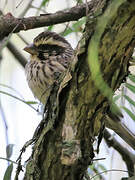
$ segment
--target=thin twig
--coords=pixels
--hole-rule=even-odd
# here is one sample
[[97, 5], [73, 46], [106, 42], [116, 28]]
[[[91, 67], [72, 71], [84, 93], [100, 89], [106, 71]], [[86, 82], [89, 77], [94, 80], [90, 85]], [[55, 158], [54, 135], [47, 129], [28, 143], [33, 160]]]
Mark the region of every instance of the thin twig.
[[87, 0], [85, 0], [86, 6], [86, 17], [88, 15], [89, 9], [89, 8]]
[[110, 169], [112, 170], [107, 170], [97, 174], [90, 178], [90, 180], [94, 178], [95, 178], [95, 177], [108, 172], [113, 172], [111, 171], [116, 172], [126, 172], [127, 173], [129, 171], [118, 169]]
[[17, 35], [26, 45], [30, 44], [24, 39], [26, 38], [22, 37], [18, 32]]
[[[8, 125], [4, 111], [2, 105], [0, 101], [0, 113], [2, 117], [3, 124], [4, 124], [5, 135], [6, 143], [6, 147], [9, 143], [8, 132]], [[8, 165], [9, 165], [9, 164], [8, 163]]]
[[38, 112], [38, 110], [28, 103], [26, 103], [28, 102], [18, 97], [8, 93], [4, 91], [0, 91], [0, 93], [7, 95], [11, 97], [24, 103], [30, 107], [37, 112]]
[[26, 7], [23, 11], [19, 16], [20, 18], [24, 17], [27, 12], [30, 8], [31, 6], [32, 8], [32, 4], [33, 0], [30, 0], [30, 1]]
[[23, 1], [24, 0], [21, 0], [17, 6], [15, 7], [18, 8], [20, 6]]
[[[18, 163], [10, 159], [6, 158], [0, 157], [0, 159], [8, 161], [17, 165], [18, 165]], [[26, 166], [21, 165], [24, 167]]]
[[47, 13], [44, 9], [37, 7], [36, 7], [32, 5], [31, 4], [31, 8], [42, 11], [43, 13]]

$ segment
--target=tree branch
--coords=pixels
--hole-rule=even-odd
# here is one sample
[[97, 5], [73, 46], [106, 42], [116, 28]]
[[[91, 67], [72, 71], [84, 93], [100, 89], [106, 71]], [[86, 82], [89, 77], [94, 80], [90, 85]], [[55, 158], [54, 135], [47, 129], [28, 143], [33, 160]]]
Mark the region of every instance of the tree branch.
[[109, 131], [105, 129], [104, 136], [104, 138], [106, 142], [109, 147], [113, 147], [115, 150], [119, 152], [126, 164], [127, 168], [129, 172], [129, 176], [133, 176], [134, 172], [135, 156], [135, 155], [131, 153], [131, 152], [126, 149], [128, 148], [124, 148], [115, 138], [112, 138], [112, 136], [109, 132]]
[[[70, 8], [72, 9], [61, 11], [59, 11], [55, 13], [49, 14], [41, 14], [40, 16], [36, 16], [25, 18], [16, 18], [10, 13], [6, 14], [5, 16], [1, 16], [0, 19], [0, 30], [1, 28], [0, 35], [0, 40], [4, 38], [6, 35], [7, 37], [10, 32], [16, 33], [22, 30], [26, 30], [43, 27], [66, 22], [73, 21], [75, 21], [86, 15], [86, 4], [82, 4], [82, 5], [77, 6]], [[89, 11], [93, 12], [99, 1], [100, 0], [92, 0], [87, 4], [89, 9]]]
[[21, 64], [24, 68], [27, 62], [25, 58], [20, 52], [14, 45], [13, 43], [9, 41], [7, 45], [7, 47], [9, 50], [20, 64]]
[[135, 135], [128, 129], [126, 125], [123, 124], [120, 120], [118, 121], [114, 120], [113, 116], [112, 118], [108, 116], [105, 117], [105, 121], [106, 127], [109, 127], [107, 128], [111, 129], [116, 133], [128, 144], [135, 150]]

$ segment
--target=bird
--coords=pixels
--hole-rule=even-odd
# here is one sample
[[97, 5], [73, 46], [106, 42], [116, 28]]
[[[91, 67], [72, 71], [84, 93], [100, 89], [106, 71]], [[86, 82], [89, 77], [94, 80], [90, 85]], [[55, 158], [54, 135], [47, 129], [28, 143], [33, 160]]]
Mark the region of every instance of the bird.
[[66, 72], [70, 65], [73, 59], [74, 51], [70, 44], [65, 38], [58, 34], [54, 32], [48, 31], [44, 31], [34, 38], [33, 43], [28, 45], [24, 48], [24, 51], [28, 52], [30, 55], [30, 61], [26, 64], [25, 69], [28, 85], [32, 91], [35, 97], [44, 105], [46, 105], [48, 98], [50, 95], [53, 86], [56, 81], [56, 79]]

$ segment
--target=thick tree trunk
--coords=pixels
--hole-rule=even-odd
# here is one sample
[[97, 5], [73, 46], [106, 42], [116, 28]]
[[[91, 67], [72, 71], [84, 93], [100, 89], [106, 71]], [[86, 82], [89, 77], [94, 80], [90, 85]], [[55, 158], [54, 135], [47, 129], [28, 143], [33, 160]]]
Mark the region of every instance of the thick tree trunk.
[[[103, 127], [105, 115], [108, 112], [109, 104], [107, 100], [94, 85], [88, 65], [87, 58], [88, 50], [88, 46], [95, 30], [98, 18], [101, 17], [104, 12], [108, 10], [108, 7], [112, 0], [101, 0], [95, 10], [95, 14], [88, 14], [88, 17], [86, 25], [86, 32], [84, 36], [86, 37], [84, 52], [78, 55], [78, 60], [73, 72], [72, 73], [72, 78], [66, 87], [61, 90], [59, 97], [59, 111], [57, 108], [58, 115], [55, 114], [54, 104], [49, 108], [48, 112], [47, 121], [51, 122], [55, 121], [52, 129], [47, 132], [43, 128], [39, 128], [38, 133], [38, 138], [33, 148], [33, 151], [31, 159], [28, 163], [24, 180], [54, 180], [58, 179], [63, 180], [82, 180], [86, 171], [94, 156], [93, 143], [95, 139], [95, 136], [99, 135]], [[99, 61], [104, 79], [114, 92], [120, 85], [128, 74], [129, 61], [132, 55], [135, 43], [135, 0], [131, 0], [129, 1], [125, 1], [118, 9], [107, 25], [100, 41], [99, 54]]]

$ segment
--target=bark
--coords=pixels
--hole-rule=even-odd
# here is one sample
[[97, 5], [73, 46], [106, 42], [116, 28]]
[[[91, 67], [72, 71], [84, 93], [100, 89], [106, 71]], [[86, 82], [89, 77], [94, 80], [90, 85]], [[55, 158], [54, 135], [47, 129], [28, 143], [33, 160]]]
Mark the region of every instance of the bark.
[[127, 168], [129, 172], [129, 175], [132, 176], [135, 174], [132, 172], [134, 172], [135, 156], [134, 154], [125, 147], [124, 147], [114, 138], [112, 138], [110, 133], [108, 132], [110, 131], [105, 130], [104, 134], [104, 138], [106, 142], [109, 147], [112, 147], [119, 152], [122, 158], [126, 164]]
[[[52, 122], [53, 128], [45, 129], [42, 122], [37, 130], [36, 141], [33, 147], [33, 150], [31, 158], [27, 165], [27, 167], [24, 179], [27, 180], [54, 180], [58, 179], [65, 180], [82, 180], [87, 169], [95, 155], [93, 145], [96, 136], [100, 134], [103, 128], [105, 116], [108, 112], [110, 113], [108, 101], [96, 87], [92, 79], [87, 60], [88, 46], [95, 30], [98, 18], [107, 10], [109, 5], [113, 1], [109, 0], [100, 0], [96, 7], [95, 7], [94, 14], [88, 14], [88, 19], [86, 24], [85, 43], [83, 47], [84, 51], [78, 55], [78, 59], [77, 63], [71, 72], [72, 78], [68, 83], [61, 91], [59, 95], [59, 102], [57, 110], [53, 102], [55, 96], [50, 98], [50, 107], [49, 107], [46, 119], [48, 123]], [[99, 60], [103, 76], [105, 81], [114, 92], [120, 85], [124, 80], [129, 73], [128, 69], [130, 60], [133, 52], [135, 41], [135, 0], [129, 0], [131, 1], [126, 1], [120, 6], [115, 14], [108, 23], [100, 40], [99, 53]]]
[[[1, 28], [0, 35], [0, 40], [9, 35], [9, 33], [16, 33], [22, 30], [27, 30], [36, 28], [43, 27], [66, 22], [73, 21], [77, 20], [86, 15], [86, 4], [81, 4], [83, 5], [78, 5], [68, 10], [60, 11], [59, 11], [55, 13], [41, 14], [40, 16], [36, 16], [25, 18], [16, 18], [10, 13], [5, 14], [7, 15], [1, 16], [2, 12], [0, 10], [0, 30]], [[93, 12], [95, 6], [97, 5], [98, 1], [99, 0], [92, 0], [92, 1], [88, 3], [88, 8]]]

